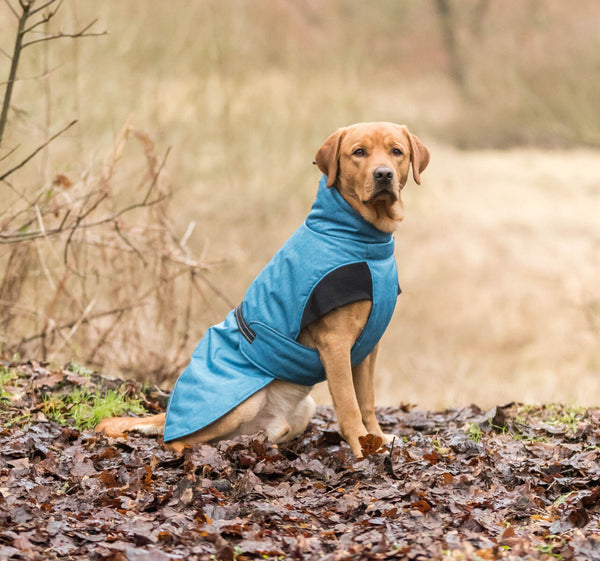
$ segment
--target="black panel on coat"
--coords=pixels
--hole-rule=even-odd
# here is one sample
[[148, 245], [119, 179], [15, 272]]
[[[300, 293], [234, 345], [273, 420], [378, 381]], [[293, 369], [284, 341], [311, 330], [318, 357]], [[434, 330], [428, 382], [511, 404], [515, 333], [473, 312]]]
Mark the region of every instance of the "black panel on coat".
[[309, 324], [335, 309], [360, 300], [373, 300], [372, 277], [366, 261], [342, 266], [326, 275], [313, 290], [304, 310], [301, 323], [301, 330]]

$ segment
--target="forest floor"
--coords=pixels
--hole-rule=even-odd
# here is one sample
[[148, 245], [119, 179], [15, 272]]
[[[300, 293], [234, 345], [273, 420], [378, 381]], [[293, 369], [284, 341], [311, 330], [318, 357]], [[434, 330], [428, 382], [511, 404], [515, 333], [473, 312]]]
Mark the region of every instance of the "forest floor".
[[333, 409], [321, 406], [305, 434], [288, 445], [276, 447], [259, 439], [247, 438], [201, 446], [181, 455], [164, 451], [157, 439], [135, 435], [111, 440], [91, 430], [105, 395], [112, 391], [133, 407], [155, 412], [163, 410], [167, 396], [157, 389], [103, 377], [71, 364], [63, 369], [40, 364], [2, 362], [0, 368], [0, 560], [75, 559], [118, 561], [293, 559], [308, 560], [460, 559], [464, 560], [515, 559], [600, 560], [600, 410], [511, 404], [484, 411], [475, 406], [436, 412], [419, 411], [409, 406], [377, 410], [384, 430], [398, 436], [391, 447], [381, 448], [374, 437], [364, 442], [365, 459], [356, 461], [338, 434]]

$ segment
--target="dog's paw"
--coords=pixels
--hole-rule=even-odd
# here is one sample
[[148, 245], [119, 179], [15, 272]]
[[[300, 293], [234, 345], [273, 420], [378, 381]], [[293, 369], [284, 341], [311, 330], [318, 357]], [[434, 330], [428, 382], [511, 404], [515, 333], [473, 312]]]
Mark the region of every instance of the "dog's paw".
[[393, 440], [397, 438], [395, 434], [382, 433], [381, 435], [383, 442], [383, 444], [389, 444], [393, 442]]
[[115, 438], [124, 437], [131, 429], [131, 419], [123, 418], [106, 418], [99, 423], [95, 428], [96, 432], [111, 438]]

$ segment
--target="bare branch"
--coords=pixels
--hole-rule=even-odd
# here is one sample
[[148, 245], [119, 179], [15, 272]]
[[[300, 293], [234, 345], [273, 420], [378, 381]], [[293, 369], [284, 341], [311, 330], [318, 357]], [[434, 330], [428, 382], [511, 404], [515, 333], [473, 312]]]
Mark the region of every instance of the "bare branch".
[[0, 158], [0, 162], [7, 158], [17, 150], [20, 146], [21, 145], [18, 145], [15, 147], [6, 154]]
[[93, 223], [82, 225], [82, 227], [88, 228], [93, 227], [113, 221], [117, 218], [126, 213], [132, 210], [137, 208], [141, 208], [155, 205], [169, 198], [170, 196], [169, 194], [159, 197], [152, 201], [136, 203], [122, 209], [111, 216]]
[[77, 33], [69, 34], [61, 32], [56, 34], [51, 35], [38, 39], [23, 43], [22, 47], [23, 49], [34, 44], [57, 39], [66, 38], [78, 38], [100, 36], [108, 34], [106, 31], [94, 33], [86, 33], [86, 31], [92, 27], [98, 20], [94, 20], [83, 29]]
[[148, 263], [141, 253], [128, 239], [122, 232], [119, 227], [118, 223], [119, 222], [115, 220], [114, 224], [115, 230], [119, 236], [125, 243], [140, 259], [143, 262], [145, 267], [149, 264]]
[[71, 240], [76, 230], [80, 225], [82, 221], [98, 207], [100, 203], [108, 197], [108, 193], [104, 193], [98, 199], [85, 213], [78, 216], [76, 220], [75, 225], [70, 228], [70, 233], [65, 245], [63, 257], [65, 265], [67, 263], [68, 257], [68, 251]]
[[105, 331], [99, 339], [97, 343], [88, 356], [86, 362], [92, 362], [95, 356], [98, 351], [106, 342], [108, 338], [112, 332], [117, 326], [124, 316], [125, 314], [125, 310], [122, 310], [117, 313], [117, 316], [115, 320], [109, 328], [105, 330]]
[[55, 134], [49, 139], [41, 145], [32, 153], [20, 163], [16, 166], [11, 169], [7, 172], [0, 176], [0, 181], [2, 181], [7, 177], [25, 165], [29, 161], [34, 157], [43, 149], [55, 139], [77, 123], [77, 120], [74, 120], [65, 127]]
[[17, 29], [11, 61], [8, 80], [2, 104], [2, 109], [0, 113], [0, 143], [1, 145], [8, 117], [9, 109], [20, 56], [24, 34], [23, 31], [26, 22], [29, 16], [29, 11], [31, 7], [30, 3], [24, 3], [23, 0], [19, 0], [22, 8], [22, 12], [18, 19]]
[[[44, 195], [43, 191], [34, 199], [36, 200], [31, 201], [26, 197], [24, 193], [19, 192], [16, 188], [9, 183], [8, 181], [3, 182], [15, 193], [23, 200], [27, 202], [29, 206], [26, 208], [18, 212], [14, 215], [4, 224], [0, 230], [0, 236], [1, 238], [1, 233], [5, 231], [11, 223], [15, 221], [18, 217], [22, 215], [30, 212], [31, 210], [39, 201]], [[30, 224], [34, 221], [30, 220], [28, 224], [21, 225], [21, 229], [29, 224]]]
[[93, 211], [99, 202], [108, 196], [104, 194], [100, 201], [97, 201], [92, 209], [86, 211], [85, 215], [78, 217], [74, 224], [67, 227], [57, 228], [48, 230], [44, 233], [38, 231], [13, 234], [0, 234], [0, 244], [4, 245], [31, 241], [44, 236], [54, 236], [64, 234], [68, 232], [72, 238], [72, 232], [78, 228], [85, 229], [91, 228], [114, 221], [121, 216], [135, 209], [153, 206], [168, 199], [170, 195], [164, 195], [152, 201], [135, 203], [126, 207], [103, 219], [85, 224], [80, 223], [89, 213]]
[[[158, 256], [161, 260], [185, 267], [192, 273], [201, 272], [208, 272], [215, 263], [208, 264], [191, 259], [179, 258], [172, 254], [163, 250], [152, 247], [141, 250], [132, 247], [128, 245], [122, 246], [110, 241], [94, 238], [87, 237], [85, 242], [87, 246], [100, 247], [118, 251], [134, 253], [142, 255]], [[147, 261], [144, 256], [145, 263]]]
[[[21, 82], [33, 80], [37, 81], [41, 79], [46, 78], [56, 70], [63, 65], [57, 65], [52, 68], [46, 70], [38, 75], [25, 77], [15, 78], [14, 82]], [[9, 82], [0, 82], [0, 85], [7, 85]]]
[[59, 227], [59, 230], [62, 230], [67, 219], [70, 214], [71, 210], [69, 209], [68, 209], [63, 218]]
[[13, 300], [8, 300], [0, 299], [0, 306], [8, 308], [12, 308], [17, 310], [29, 316], [39, 318], [43, 318], [43, 314], [40, 310], [33, 308], [29, 308], [23, 305], [18, 304], [12, 301]]
[[[86, 324], [94, 320], [121, 313], [146, 305], [145, 300], [153, 293], [158, 291], [160, 287], [160, 282], [159, 285], [151, 286], [145, 293], [141, 295], [135, 303], [125, 306], [86, 316], [80, 322], [79, 319], [53, 328], [55, 330], [73, 329], [73, 327], [81, 323]], [[19, 346], [44, 337], [48, 334], [45, 330], [43, 332], [36, 335], [21, 339]], [[172, 281], [189, 271], [184, 270], [176, 273], [164, 279], [162, 281], [166, 283]]]
[[[145, 305], [144, 301], [138, 301], [137, 303], [130, 305], [90, 315], [86, 318], [83, 319], [82, 323], [86, 324], [94, 320], [131, 310]], [[26, 338], [21, 339], [19, 346], [44, 337], [49, 334], [45, 331]], [[53, 328], [53, 330], [60, 331], [66, 329], [71, 329], [76, 325], [78, 320], [76, 320]]]
[[31, 10], [30, 16], [32, 16], [39, 12], [43, 10], [47, 7], [56, 2], [58, 0], [49, 0], [49, 1], [32, 11]]
[[153, 180], [143, 200], [144, 205], [148, 200], [150, 195], [158, 180], [160, 174], [164, 168], [171, 149], [169, 146], [166, 151], [162, 161], [153, 178]]
[[95, 37], [105, 35], [108, 33], [104, 30], [103, 32], [93, 33], [87, 33], [67, 34], [61, 33], [49, 36], [28, 42], [23, 45], [23, 48], [39, 43], [63, 38], [74, 38]]
[[7, 52], [4, 49], [0, 48], [0, 53], [7, 57], [8, 59], [12, 61], [12, 56]]
[[13, 14], [18, 20], [20, 16], [19, 15], [10, 3], [9, 0], [5, 0], [5, 2]]
[[63, 340], [63, 344], [57, 348], [57, 352], [61, 350], [64, 345], [69, 343], [71, 339], [76, 332], [89, 315], [90, 311], [92, 310], [96, 303], [96, 299], [94, 297], [90, 302], [83, 312], [81, 316], [75, 323], [72, 327], [67, 335]]
[[[28, 28], [24, 30], [24, 34], [29, 32], [39, 26], [44, 24], [51, 20], [60, 8], [62, 4], [63, 0], [60, 0], [59, 4], [55, 9], [50, 11], [41, 19], [37, 22], [32, 25]], [[38, 11], [36, 10], [30, 14], [30, 18]]]
[[215, 284], [208, 280], [207, 276], [201, 272], [197, 271], [193, 272], [192, 280], [197, 289], [200, 290], [197, 284], [196, 279], [196, 273], [202, 280], [227, 306], [231, 308], [235, 308], [235, 303], [232, 302], [224, 293], [219, 290]]

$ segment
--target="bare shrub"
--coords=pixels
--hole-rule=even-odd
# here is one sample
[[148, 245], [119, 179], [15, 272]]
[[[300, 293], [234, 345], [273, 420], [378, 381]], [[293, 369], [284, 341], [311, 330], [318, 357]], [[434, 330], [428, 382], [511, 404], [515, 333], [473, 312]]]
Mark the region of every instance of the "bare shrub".
[[[188, 326], [202, 293], [198, 281], [206, 267], [193, 259], [186, 243], [193, 228], [193, 223], [180, 240], [168, 217], [171, 189], [162, 171], [169, 151], [160, 160], [151, 137], [127, 121], [101, 164], [93, 163], [75, 178], [75, 172], [55, 173], [50, 184], [29, 163], [41, 153], [47, 156], [47, 146], [77, 123], [73, 121], [50, 136], [50, 92], [46, 81], [46, 123], [44, 140], [24, 157], [17, 158], [21, 145], [5, 146], [6, 139], [15, 144], [15, 138], [5, 134], [19, 119], [12, 101], [23, 51], [34, 45], [47, 45], [58, 40], [104, 35], [91, 29], [97, 20], [68, 32], [53, 29], [63, 0], [6, 2], [15, 28], [12, 55], [2, 50], [10, 62], [0, 114], [0, 174], [0, 322], [0, 343], [4, 354], [22, 353], [40, 360], [74, 360], [161, 383], [179, 371], [188, 357]], [[86, 168], [83, 164], [71, 162], [71, 167]], [[43, 76], [49, 72], [46, 55]]]
[[[4, 275], [0, 285], [0, 335], [4, 351], [21, 353], [45, 360], [77, 360], [158, 382], [168, 379], [180, 369], [189, 355], [188, 330], [190, 319], [199, 303], [202, 289], [198, 281], [206, 267], [192, 258], [186, 243], [193, 225], [180, 240], [168, 217], [171, 189], [162, 172], [166, 156], [161, 161], [149, 136], [128, 121], [118, 135], [113, 148], [98, 169], [89, 169], [78, 178], [58, 173], [49, 189], [44, 187], [32, 197], [14, 193], [9, 208], [0, 218], [0, 247], [6, 248], [0, 258]], [[137, 169], [138, 176], [131, 176], [131, 169]]]

